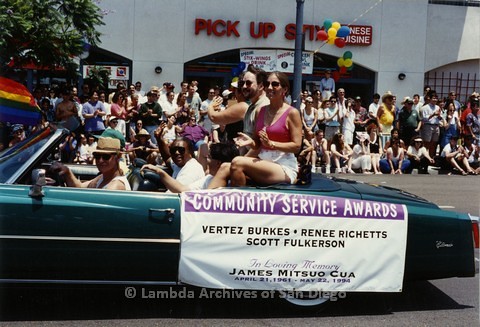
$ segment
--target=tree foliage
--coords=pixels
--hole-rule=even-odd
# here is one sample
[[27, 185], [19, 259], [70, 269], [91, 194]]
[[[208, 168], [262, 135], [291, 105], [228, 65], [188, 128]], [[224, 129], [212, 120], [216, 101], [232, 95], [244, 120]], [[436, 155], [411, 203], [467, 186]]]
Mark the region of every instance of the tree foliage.
[[103, 24], [103, 13], [97, 5], [98, 1], [86, 0], [1, 0], [0, 5], [0, 72], [7, 70], [13, 63], [17, 66], [33, 63], [38, 66], [52, 68], [61, 66], [68, 69], [77, 68], [73, 58], [80, 55], [85, 51], [86, 44], [95, 45], [99, 43], [100, 33], [95, 29]]

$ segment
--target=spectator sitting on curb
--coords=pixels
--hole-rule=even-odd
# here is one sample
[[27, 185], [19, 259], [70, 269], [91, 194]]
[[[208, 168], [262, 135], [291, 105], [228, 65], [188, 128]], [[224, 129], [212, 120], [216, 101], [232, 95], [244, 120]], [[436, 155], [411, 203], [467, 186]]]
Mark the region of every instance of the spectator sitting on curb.
[[407, 155], [410, 161], [411, 165], [408, 172], [410, 172], [414, 169], [418, 169], [418, 174], [428, 174], [428, 166], [435, 163], [434, 159], [430, 157], [427, 149], [423, 145], [423, 139], [419, 136], [414, 136], [411, 141], [407, 151]]
[[387, 159], [380, 159], [380, 166], [382, 173], [387, 174], [402, 174], [406, 172], [409, 168], [410, 164], [409, 160], [405, 158], [405, 150], [400, 145], [400, 139], [397, 137], [393, 137], [391, 141], [391, 146], [386, 150]]
[[[468, 162], [468, 154], [462, 146], [457, 144], [458, 138], [457, 136], [452, 136], [449, 142], [443, 149], [441, 153], [442, 163], [443, 168], [450, 169], [454, 168], [458, 170], [464, 176], [469, 174], [476, 175], [476, 173], [470, 166]], [[465, 169], [460, 166], [461, 164]], [[452, 172], [448, 173], [451, 174]]]

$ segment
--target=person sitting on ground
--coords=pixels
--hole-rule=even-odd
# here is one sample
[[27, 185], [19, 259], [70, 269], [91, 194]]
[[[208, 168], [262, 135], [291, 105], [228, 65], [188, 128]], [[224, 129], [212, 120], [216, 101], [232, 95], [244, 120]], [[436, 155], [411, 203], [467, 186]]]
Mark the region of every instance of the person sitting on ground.
[[[335, 173], [342, 173], [342, 167], [345, 167], [345, 171], [347, 171], [347, 167], [349, 167], [351, 158], [353, 152], [349, 145], [345, 143], [343, 133], [337, 133], [333, 136], [330, 148], [331, 159], [334, 163], [335, 167]], [[350, 170], [349, 172], [354, 172]]]
[[[452, 136], [449, 141], [449, 142], [443, 149], [441, 153], [441, 157], [443, 161], [443, 168], [453, 168], [458, 170], [463, 176], [470, 174], [475, 175], [476, 173], [470, 166], [468, 162], [468, 154], [466, 150], [462, 146], [457, 144], [458, 136]], [[448, 173], [451, 174], [452, 172]]]
[[367, 132], [356, 132], [356, 136], [358, 143], [354, 145], [352, 155], [352, 160], [349, 161], [348, 171], [351, 171], [355, 169], [361, 169], [363, 174], [371, 174], [370, 169], [371, 171], [371, 160], [369, 144], [369, 136]]
[[367, 132], [369, 135], [369, 151], [370, 153], [372, 166], [375, 174], [382, 174], [379, 163], [381, 158], [383, 154], [382, 141], [380, 136], [378, 133], [378, 127], [376, 123], [372, 123], [367, 126]]
[[139, 158], [146, 161], [151, 164], [155, 164], [158, 156], [158, 147], [151, 141], [151, 137], [147, 130], [141, 129], [135, 136], [136, 140], [130, 147], [128, 150], [130, 154], [130, 158], [132, 162], [135, 158]]
[[93, 153], [96, 165], [100, 173], [98, 176], [91, 180], [83, 182], [77, 179], [72, 171], [66, 166], [59, 162], [54, 162], [50, 169], [60, 175], [64, 176], [66, 184], [70, 187], [107, 189], [112, 190], [131, 190], [130, 186], [120, 166], [121, 150], [120, 139], [99, 137], [97, 147]]
[[[155, 133], [159, 146], [160, 153], [165, 165], [173, 171], [172, 177], [182, 184], [187, 185], [196, 181], [204, 177], [205, 173], [202, 165], [194, 157], [194, 152], [193, 145], [189, 139], [180, 137], [174, 141], [168, 146], [166, 142], [160, 137], [162, 130], [165, 126], [165, 123], [161, 123], [163, 124], [157, 129]], [[146, 169], [156, 170], [155, 165], [147, 164], [141, 168]]]
[[401, 147], [401, 140], [397, 137], [393, 137], [391, 141], [391, 145], [386, 151], [386, 158], [380, 160], [380, 168], [383, 174], [401, 174], [405, 173], [408, 169], [410, 165], [410, 161], [405, 158], [405, 151], [403, 147]]
[[302, 140], [302, 145], [301, 150], [297, 156], [297, 160], [300, 165], [311, 165], [311, 172], [315, 173], [315, 166], [311, 160], [312, 159], [313, 147], [310, 141], [303, 137]]
[[324, 130], [319, 129], [315, 132], [315, 136], [311, 141], [313, 149], [312, 154], [312, 166], [316, 166], [317, 160], [320, 161], [320, 167], [325, 162], [326, 168], [326, 174], [330, 173], [330, 153], [328, 150], [328, 142], [324, 135]]
[[152, 170], [159, 175], [161, 180], [165, 186], [170, 192], [177, 193], [194, 190], [208, 189], [207, 188], [223, 162], [230, 162], [234, 157], [238, 155], [238, 149], [232, 144], [218, 143], [210, 144], [209, 155], [207, 159], [208, 170], [208, 174], [194, 182], [187, 184], [182, 184], [179, 180], [172, 177], [164, 170], [155, 166], [149, 165], [143, 166], [141, 170], [148, 169]]
[[407, 148], [404, 142], [399, 136], [399, 130], [396, 128], [392, 128], [390, 134], [390, 138], [387, 142], [386, 140], [383, 150], [383, 151], [385, 154], [387, 150], [390, 146], [391, 148], [391, 140], [394, 138], [398, 138], [400, 142], [400, 147], [402, 147], [405, 151]]
[[[216, 175], [210, 187], [225, 186], [229, 177], [233, 186], [245, 186], [248, 177], [255, 183], [267, 184], [286, 183], [295, 183], [298, 171], [296, 154], [300, 149], [302, 138], [302, 123], [299, 111], [283, 102], [289, 90], [289, 80], [286, 74], [279, 72], [271, 72], [261, 88], [267, 90], [267, 96], [270, 100], [270, 104], [262, 106], [255, 120], [255, 128], [252, 139], [247, 133], [241, 133], [237, 141], [237, 146], [250, 146], [259, 156], [238, 156], [233, 159], [229, 171]], [[220, 181], [215, 182], [216, 178]]]
[[407, 155], [410, 161], [411, 165], [409, 169], [410, 173], [414, 169], [418, 169], [418, 174], [428, 174], [428, 166], [435, 163], [434, 159], [430, 157], [427, 149], [423, 145], [423, 139], [419, 136], [414, 136], [411, 141], [407, 151]]
[[464, 138], [464, 145], [463, 145], [468, 154], [468, 159], [467, 157], [470, 166], [478, 172], [479, 164], [479, 156], [480, 154], [479, 149], [480, 151], [479, 145], [475, 144], [473, 141], [473, 137], [470, 135], [466, 135]]

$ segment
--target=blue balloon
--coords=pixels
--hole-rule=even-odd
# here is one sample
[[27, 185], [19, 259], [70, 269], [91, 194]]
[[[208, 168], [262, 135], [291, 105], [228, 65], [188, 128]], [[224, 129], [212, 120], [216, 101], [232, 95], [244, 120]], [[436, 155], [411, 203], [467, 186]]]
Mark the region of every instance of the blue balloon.
[[234, 77], [239, 76], [240, 72], [239, 68], [237, 67], [233, 67], [231, 70], [231, 75]]
[[348, 26], [341, 26], [337, 32], [337, 37], [346, 37], [350, 34], [350, 30]]
[[240, 62], [238, 65], [238, 69], [239, 67], [240, 71], [244, 71], [246, 67], [246, 63], [245, 62]]

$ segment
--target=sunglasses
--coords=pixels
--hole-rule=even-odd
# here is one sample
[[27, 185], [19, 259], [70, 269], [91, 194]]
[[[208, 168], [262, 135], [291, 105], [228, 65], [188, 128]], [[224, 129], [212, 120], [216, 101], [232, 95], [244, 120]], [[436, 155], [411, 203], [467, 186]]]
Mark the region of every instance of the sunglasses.
[[240, 88], [246, 83], [242, 80], [240, 80], [236, 83], [238, 83], [238, 87]]
[[304, 103], [309, 104], [313, 104], [313, 101], [307, 101]]
[[337, 101], [329, 101], [332, 103], [337, 103]]
[[95, 160], [100, 160], [101, 157], [104, 160], [102, 161], [106, 161], [110, 160], [113, 154], [109, 153], [93, 153], [93, 158], [94, 156]]
[[267, 88], [271, 85], [272, 87], [276, 87], [275, 88], [280, 86], [280, 82], [276, 81], [272, 81], [272, 82], [267, 81], [265, 85], [266, 88], [267, 86]]
[[111, 123], [116, 124], [118, 124], [118, 121], [117, 120], [113, 120], [112, 122], [111, 120]]
[[254, 83], [252, 81], [248, 80], [246, 82], [245, 80], [243, 84], [247, 86], [248, 87], [249, 87]]
[[178, 151], [181, 155], [185, 154], [186, 150], [185, 147], [175, 146], [170, 148], [170, 153], [173, 154], [177, 152]]

